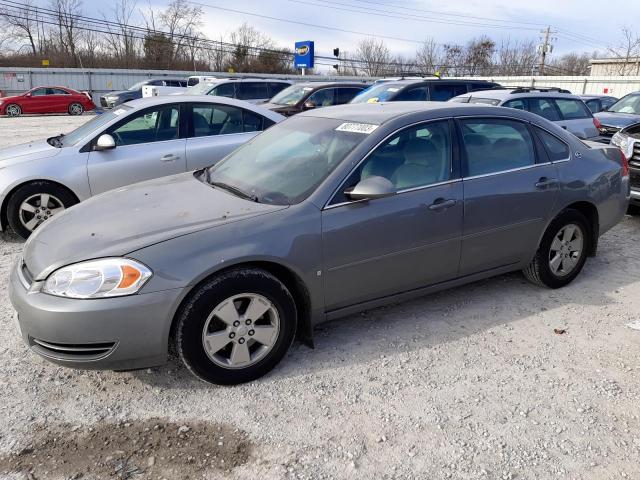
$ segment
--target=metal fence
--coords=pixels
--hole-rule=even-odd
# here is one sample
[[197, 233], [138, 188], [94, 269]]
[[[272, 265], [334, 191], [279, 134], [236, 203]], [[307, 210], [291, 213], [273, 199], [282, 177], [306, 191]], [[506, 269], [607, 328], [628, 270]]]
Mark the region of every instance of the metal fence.
[[[23, 92], [37, 86], [50, 85], [66, 86], [82, 91], [90, 91], [96, 104], [100, 96], [110, 91], [123, 90], [140, 81], [149, 78], [178, 77], [185, 78], [191, 75], [209, 75], [219, 77], [246, 76], [287, 79], [295, 81], [316, 81], [347, 80], [372, 81], [376, 79], [371, 77], [356, 77], [313, 75], [308, 76], [294, 75], [246, 74], [232, 74], [225, 72], [205, 72], [150, 70], [124, 70], [57, 68], [20, 68], [0, 67], [0, 90], [4, 96]], [[607, 94], [620, 97], [630, 92], [640, 90], [640, 76], [577, 77], [569, 76], [498, 76], [476, 78], [494, 81], [506, 86], [551, 87], [565, 88], [576, 94]]]

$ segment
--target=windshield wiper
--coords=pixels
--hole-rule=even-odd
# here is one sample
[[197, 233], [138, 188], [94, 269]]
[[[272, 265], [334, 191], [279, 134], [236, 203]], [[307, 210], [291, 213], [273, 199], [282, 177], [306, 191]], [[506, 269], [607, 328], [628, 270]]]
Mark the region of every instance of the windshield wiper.
[[257, 203], [259, 203], [258, 196], [247, 193], [240, 189], [232, 185], [223, 182], [213, 181], [209, 181], [209, 173], [207, 168], [207, 177], [206, 179], [208, 183], [214, 186], [228, 191], [235, 195]]

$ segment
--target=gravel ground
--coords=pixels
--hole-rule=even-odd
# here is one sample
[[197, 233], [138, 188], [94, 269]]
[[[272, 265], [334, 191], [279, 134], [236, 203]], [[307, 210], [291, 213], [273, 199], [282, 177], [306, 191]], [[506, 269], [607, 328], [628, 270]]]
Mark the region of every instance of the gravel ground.
[[[17, 335], [5, 289], [0, 290], [0, 471], [8, 478], [193, 478], [280, 479], [284, 478], [567, 479], [639, 479], [640, 471], [640, 331], [627, 325], [640, 320], [640, 218], [629, 217], [602, 238], [598, 257], [589, 260], [582, 274], [568, 287], [554, 292], [530, 285], [516, 273], [326, 324], [317, 329], [315, 351], [297, 343], [279, 367], [262, 380], [238, 387], [215, 387], [197, 381], [174, 362], [157, 369], [125, 373], [77, 371], [56, 367], [29, 353]], [[0, 147], [70, 129], [85, 118], [0, 118]], [[5, 233], [0, 241], [0, 277], [5, 280], [22, 244]]]

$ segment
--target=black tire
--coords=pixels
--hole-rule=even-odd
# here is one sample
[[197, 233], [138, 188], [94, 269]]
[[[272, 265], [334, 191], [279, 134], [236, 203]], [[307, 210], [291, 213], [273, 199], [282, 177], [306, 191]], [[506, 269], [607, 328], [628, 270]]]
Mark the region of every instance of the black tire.
[[78, 200], [70, 191], [63, 187], [46, 181], [33, 181], [18, 188], [9, 198], [7, 204], [7, 219], [9, 226], [13, 229], [16, 234], [25, 239], [29, 237], [32, 231], [25, 227], [20, 220], [20, 207], [24, 201], [35, 195], [44, 194], [48, 194], [54, 197], [60, 201], [65, 209], [77, 204]]
[[68, 108], [68, 111], [69, 115], [76, 116], [82, 115], [84, 112], [84, 108], [82, 104], [75, 102], [71, 104], [70, 104]]
[[[253, 268], [231, 270], [213, 278], [197, 288], [189, 297], [179, 312], [175, 334], [175, 348], [182, 361], [193, 374], [204, 381], [217, 384], [230, 385], [248, 382], [263, 376], [275, 367], [287, 352], [294, 338], [297, 324], [297, 314], [294, 300], [285, 285], [272, 275], [264, 270]], [[207, 354], [203, 345], [202, 336], [207, 320], [214, 308], [226, 299], [241, 294], [257, 294], [269, 300], [277, 311], [280, 321], [278, 334], [271, 348], [266, 355], [252, 364], [245, 367], [231, 369], [215, 364]]]
[[10, 104], [5, 107], [5, 114], [10, 117], [17, 117], [21, 115], [22, 114], [22, 110], [20, 106], [16, 104]]
[[640, 206], [632, 204], [628, 205], [627, 214], [632, 216], [636, 216], [640, 215]]
[[[540, 245], [533, 260], [523, 271], [524, 276], [534, 284], [554, 289], [563, 287], [573, 281], [580, 272], [582, 270], [591, 247], [591, 227], [587, 219], [580, 211], [569, 209], [564, 211], [553, 220], [547, 229], [543, 237]], [[549, 262], [549, 258], [551, 251], [551, 245], [555, 238], [562, 228], [572, 223], [581, 229], [583, 244], [578, 262], [570, 273], [563, 276], [556, 275], [552, 270]]]

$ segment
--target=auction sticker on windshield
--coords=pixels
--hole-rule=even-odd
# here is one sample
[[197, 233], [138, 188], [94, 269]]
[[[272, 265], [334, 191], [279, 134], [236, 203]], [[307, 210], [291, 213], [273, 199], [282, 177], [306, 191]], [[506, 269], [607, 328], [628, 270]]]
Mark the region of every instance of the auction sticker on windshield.
[[343, 123], [334, 130], [339, 131], [355, 133], [369, 134], [373, 132], [379, 126], [375, 125], [362, 123], [347, 122]]

